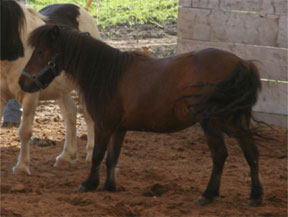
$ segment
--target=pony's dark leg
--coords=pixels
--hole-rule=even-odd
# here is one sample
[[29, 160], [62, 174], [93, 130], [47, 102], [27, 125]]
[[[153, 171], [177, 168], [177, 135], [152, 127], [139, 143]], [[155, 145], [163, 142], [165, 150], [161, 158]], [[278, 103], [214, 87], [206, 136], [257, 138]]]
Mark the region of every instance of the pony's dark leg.
[[92, 164], [89, 176], [88, 177], [80, 186], [78, 189], [80, 191], [84, 191], [84, 192], [88, 191], [92, 191], [96, 189], [98, 187], [99, 183], [99, 179], [100, 169], [101, 163], [104, 157], [105, 153], [107, 149], [107, 145], [109, 142], [110, 138], [112, 134], [111, 132], [105, 130], [101, 130], [96, 127], [95, 128], [95, 136], [94, 140], [95, 142], [92, 157]]
[[[251, 113], [251, 109], [247, 113], [241, 116], [234, 116], [235, 122], [230, 123], [232, 135], [236, 138], [243, 152], [247, 162], [250, 168], [251, 178], [251, 191], [249, 201], [249, 206], [259, 206], [262, 204], [263, 194], [263, 189], [259, 177], [259, 153], [253, 137], [253, 133], [250, 129]], [[240, 129], [240, 133], [239, 132]]]
[[258, 150], [255, 144], [255, 142], [252, 136], [244, 136], [236, 138], [238, 141], [246, 159], [250, 167], [251, 175], [251, 191], [249, 201], [249, 205], [252, 206], [260, 206], [262, 203], [263, 194], [263, 190], [259, 177], [259, 162], [258, 164], [259, 155]]
[[219, 191], [221, 178], [224, 166], [225, 161], [228, 155], [228, 154], [224, 141], [223, 135], [220, 131], [215, 129], [215, 130], [211, 136], [210, 133], [205, 132], [205, 128], [204, 131], [206, 135], [207, 143], [210, 149], [213, 162], [213, 167], [209, 182], [206, 189], [203, 193], [199, 199], [199, 204], [204, 205], [211, 203], [215, 197], [219, 195]]
[[115, 169], [121, 150], [121, 149], [126, 132], [127, 131], [118, 131], [117, 133], [116, 131], [112, 137], [112, 140], [108, 148], [108, 152], [106, 160], [107, 174], [105, 185], [104, 184], [103, 190], [112, 191], [116, 191], [115, 173]]

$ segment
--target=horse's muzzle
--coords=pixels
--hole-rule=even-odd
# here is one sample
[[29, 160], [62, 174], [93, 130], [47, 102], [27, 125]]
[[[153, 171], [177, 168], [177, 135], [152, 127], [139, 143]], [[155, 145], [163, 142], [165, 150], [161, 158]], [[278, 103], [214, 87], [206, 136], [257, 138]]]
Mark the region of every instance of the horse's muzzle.
[[25, 92], [33, 93], [38, 91], [41, 89], [33, 82], [29, 83], [28, 85], [26, 84], [25, 83], [25, 77], [21, 75], [18, 82], [22, 90]]

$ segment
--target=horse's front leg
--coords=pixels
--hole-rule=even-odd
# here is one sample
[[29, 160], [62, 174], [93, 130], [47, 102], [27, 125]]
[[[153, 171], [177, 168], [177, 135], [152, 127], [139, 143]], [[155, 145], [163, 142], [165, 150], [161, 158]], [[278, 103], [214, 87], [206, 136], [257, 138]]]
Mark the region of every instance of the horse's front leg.
[[108, 148], [108, 152], [106, 160], [107, 173], [106, 174], [106, 180], [103, 190], [112, 191], [116, 191], [115, 172], [115, 168], [117, 164], [123, 142], [126, 132], [127, 131], [117, 131], [119, 132], [115, 132], [112, 137], [112, 140]]
[[29, 141], [32, 135], [33, 122], [37, 105], [38, 105], [39, 93], [34, 93], [36, 94], [25, 94], [23, 99], [22, 102], [23, 110], [23, 114], [21, 122], [19, 129], [19, 133], [21, 145], [20, 153], [19, 153], [17, 165], [12, 168], [14, 174], [22, 172], [26, 173], [30, 175], [30, 167], [29, 169], [30, 163], [30, 145]]
[[222, 173], [223, 171], [225, 161], [228, 155], [226, 147], [224, 141], [223, 135], [222, 135], [219, 130], [215, 135], [211, 136], [206, 133], [206, 136], [207, 142], [211, 152], [213, 163], [213, 167], [210, 179], [207, 187], [203, 194], [201, 196], [199, 200], [200, 205], [205, 205], [211, 203], [215, 197], [219, 195], [219, 191]]
[[107, 146], [109, 142], [112, 132], [107, 130], [99, 129], [96, 124], [95, 127], [95, 140], [92, 158], [92, 164], [88, 178], [82, 183], [78, 189], [79, 191], [83, 191], [83, 192], [96, 190], [99, 184], [100, 167], [106, 151], [107, 150]]
[[77, 108], [73, 100], [69, 94], [65, 95], [56, 101], [59, 106], [64, 120], [66, 133], [65, 136], [65, 141], [62, 153], [56, 157], [56, 161], [54, 165], [54, 167], [60, 166], [61, 162], [68, 162], [74, 164], [77, 159], [77, 154], [78, 148], [77, 143], [76, 126], [76, 122]]

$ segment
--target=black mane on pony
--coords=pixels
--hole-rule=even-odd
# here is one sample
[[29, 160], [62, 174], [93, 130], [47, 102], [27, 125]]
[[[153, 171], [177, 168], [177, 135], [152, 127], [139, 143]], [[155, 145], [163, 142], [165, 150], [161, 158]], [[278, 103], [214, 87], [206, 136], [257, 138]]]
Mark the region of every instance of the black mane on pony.
[[[103, 114], [109, 105], [109, 103], [113, 97], [118, 86], [118, 83], [123, 73], [137, 55], [143, 58], [151, 58], [146, 55], [136, 52], [123, 52], [110, 46], [103, 42], [89, 35], [82, 33], [77, 30], [62, 26], [48, 25], [44, 26], [40, 27], [33, 32], [29, 40], [30, 45], [34, 47], [38, 45], [38, 43], [44, 43], [44, 47], [54, 46], [56, 48], [53, 51], [54, 54], [60, 54], [63, 61], [64, 69], [66, 73], [73, 81], [79, 85], [79, 89], [85, 101], [90, 113], [89, 108], [96, 108], [97, 111], [93, 111], [93, 113]], [[58, 37], [52, 34], [57, 26], [59, 30]]]
[[21, 8], [17, 2], [13, 0], [1, 0], [1, 50], [0, 57], [1, 55], [1, 60], [5, 60], [12, 61], [24, 56], [24, 48], [20, 36], [22, 30], [25, 22], [25, 17], [23, 12]]

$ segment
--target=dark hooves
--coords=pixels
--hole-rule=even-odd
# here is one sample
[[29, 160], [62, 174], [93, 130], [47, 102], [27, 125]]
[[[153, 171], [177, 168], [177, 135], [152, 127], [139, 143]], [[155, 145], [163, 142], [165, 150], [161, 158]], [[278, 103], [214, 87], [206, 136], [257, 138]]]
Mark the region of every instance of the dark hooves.
[[106, 185], [106, 183], [103, 187], [102, 189], [101, 187], [101, 191], [107, 191], [112, 192], [116, 192], [117, 190], [115, 185]]
[[210, 199], [203, 196], [199, 196], [201, 197], [198, 199], [199, 204], [202, 206], [208, 205], [209, 204], [213, 202], [213, 199]]
[[90, 192], [95, 191], [97, 187], [93, 188], [90, 188], [86, 187], [82, 184], [75, 190], [78, 192]]
[[253, 207], [257, 207], [262, 205], [262, 199], [250, 199], [248, 203], [249, 206]]
[[76, 191], [81, 192], [89, 192], [89, 191], [85, 186], [81, 185], [76, 189]]

